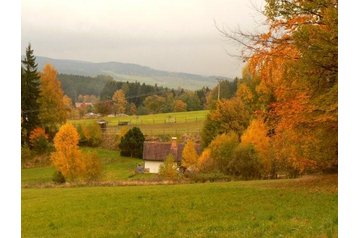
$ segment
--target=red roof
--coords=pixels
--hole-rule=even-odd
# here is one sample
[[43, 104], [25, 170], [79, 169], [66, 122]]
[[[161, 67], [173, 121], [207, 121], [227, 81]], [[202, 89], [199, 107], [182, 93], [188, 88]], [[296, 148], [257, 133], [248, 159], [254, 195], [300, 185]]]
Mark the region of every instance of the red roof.
[[[175, 151], [171, 150], [171, 142], [152, 142], [146, 141], [144, 142], [143, 153], [143, 158], [144, 160], [157, 161], [164, 161], [168, 155], [168, 154], [172, 152], [174, 156], [176, 161], [181, 161], [182, 159], [182, 152], [184, 147], [184, 143], [177, 144], [177, 152], [175, 156]], [[200, 144], [196, 144], [195, 146], [198, 154], [201, 152]]]

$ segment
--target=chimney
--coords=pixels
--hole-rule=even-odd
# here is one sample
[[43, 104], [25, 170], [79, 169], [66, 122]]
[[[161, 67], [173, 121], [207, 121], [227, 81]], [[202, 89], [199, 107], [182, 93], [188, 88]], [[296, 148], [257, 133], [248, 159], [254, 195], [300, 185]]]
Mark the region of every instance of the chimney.
[[177, 137], [172, 137], [171, 148], [170, 147], [170, 152], [174, 157], [176, 161], [177, 159], [177, 153], [178, 149], [177, 142]]

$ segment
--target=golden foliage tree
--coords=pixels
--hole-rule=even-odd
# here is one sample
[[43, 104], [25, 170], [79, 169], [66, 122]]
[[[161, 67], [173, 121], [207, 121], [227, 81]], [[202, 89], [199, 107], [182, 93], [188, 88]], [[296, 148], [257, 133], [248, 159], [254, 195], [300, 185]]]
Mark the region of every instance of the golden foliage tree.
[[256, 154], [257, 153], [263, 168], [263, 173], [270, 176], [273, 171], [274, 167], [274, 163], [273, 156], [269, 153], [271, 152], [270, 147], [270, 139], [268, 136], [268, 129], [262, 119], [253, 119], [250, 124], [246, 130], [241, 137], [241, 144], [245, 146], [251, 144], [255, 147]]
[[79, 135], [76, 129], [72, 124], [66, 122], [60, 129], [56, 135], [54, 139], [54, 143], [56, 151], [51, 154], [51, 160], [54, 166], [58, 171], [62, 173], [67, 180], [71, 181], [83, 179], [87, 181], [91, 181], [96, 179], [99, 177], [101, 170], [101, 165], [100, 160], [96, 154], [81, 153], [78, 146], [79, 139]]
[[65, 105], [63, 99], [64, 95], [62, 90], [60, 81], [57, 78], [57, 72], [53, 66], [47, 63], [44, 68], [40, 75], [41, 84], [40, 87], [40, 96], [39, 100], [40, 106], [40, 110], [39, 117], [44, 127], [48, 130], [51, 135], [57, 131], [58, 127], [62, 124], [66, 122], [66, 112]]
[[115, 91], [114, 95], [113, 93], [112, 99], [114, 102], [115, 112], [118, 113], [125, 113], [127, 104], [127, 101], [125, 97], [125, 94], [122, 89]]
[[174, 159], [174, 156], [170, 153], [166, 158], [164, 162], [160, 167], [159, 171], [159, 175], [164, 178], [169, 179], [174, 179], [178, 178], [177, 164]]
[[84, 169], [84, 165], [82, 163], [81, 158], [81, 154], [78, 145], [79, 139], [79, 135], [75, 127], [69, 123], [65, 123], [59, 130], [54, 139], [54, 144], [56, 151], [51, 154], [51, 159], [54, 167], [64, 175], [67, 180], [73, 180], [80, 176]]
[[185, 145], [182, 152], [182, 166], [189, 170], [193, 171], [197, 171], [198, 167], [198, 155], [195, 146], [194, 142], [192, 140], [188, 140]]
[[210, 148], [205, 148], [201, 154], [198, 159], [198, 168], [200, 172], [209, 172], [214, 170], [215, 169], [214, 164], [214, 162], [211, 155], [211, 151]]

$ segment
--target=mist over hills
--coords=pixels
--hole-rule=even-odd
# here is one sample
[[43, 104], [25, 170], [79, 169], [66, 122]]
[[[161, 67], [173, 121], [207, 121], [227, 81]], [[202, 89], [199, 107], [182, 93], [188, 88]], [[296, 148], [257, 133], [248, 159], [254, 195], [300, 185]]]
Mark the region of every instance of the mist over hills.
[[74, 60], [56, 59], [40, 56], [36, 56], [36, 61], [38, 64], [38, 70], [41, 71], [45, 64], [50, 63], [57, 69], [59, 73], [88, 76], [107, 75], [112, 76], [114, 80], [119, 81], [137, 82], [166, 87], [171, 88], [182, 88], [194, 90], [199, 89], [205, 86], [211, 88], [218, 84], [216, 78], [225, 79], [230, 79], [225, 77], [217, 76], [206, 76], [181, 72], [171, 72], [153, 69], [149, 67], [134, 64], [115, 62], [96, 63], [84, 61]]

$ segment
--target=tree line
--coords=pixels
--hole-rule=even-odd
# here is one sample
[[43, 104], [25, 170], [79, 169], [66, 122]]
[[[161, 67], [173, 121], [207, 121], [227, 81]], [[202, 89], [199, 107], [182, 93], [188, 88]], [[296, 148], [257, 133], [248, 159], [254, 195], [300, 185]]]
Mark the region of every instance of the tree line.
[[222, 172], [239, 176], [250, 177], [275, 177], [279, 174], [287, 174], [294, 177], [304, 173], [316, 171], [337, 171], [338, 165], [338, 1], [334, 0], [306, 1], [267, 0], [264, 13], [267, 18], [268, 30], [261, 34], [252, 34], [240, 31], [233, 32], [220, 29], [221, 33], [241, 46], [243, 50], [241, 56], [247, 62], [246, 67], [243, 71], [243, 79], [239, 81], [235, 96], [230, 99], [218, 101], [210, 112], [202, 133], [203, 146], [207, 148], [200, 161], [204, 168], [210, 168], [214, 167]]

